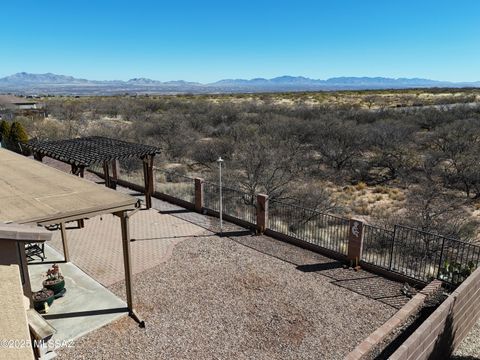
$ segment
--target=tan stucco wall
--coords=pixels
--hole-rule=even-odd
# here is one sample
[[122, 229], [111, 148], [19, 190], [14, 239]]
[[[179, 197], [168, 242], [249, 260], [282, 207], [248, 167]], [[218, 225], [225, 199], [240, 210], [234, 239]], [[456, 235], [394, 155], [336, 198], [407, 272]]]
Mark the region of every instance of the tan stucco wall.
[[17, 265], [2, 266], [0, 268], [0, 297], [0, 360], [29, 360], [34, 359], [33, 352], [30, 344], [30, 338], [24, 302], [23, 292], [20, 279], [19, 269]]

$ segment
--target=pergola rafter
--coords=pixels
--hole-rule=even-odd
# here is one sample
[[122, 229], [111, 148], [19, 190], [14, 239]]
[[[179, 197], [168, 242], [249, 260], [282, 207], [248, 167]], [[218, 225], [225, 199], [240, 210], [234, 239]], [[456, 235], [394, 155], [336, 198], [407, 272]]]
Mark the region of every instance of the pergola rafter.
[[143, 163], [145, 188], [145, 197], [147, 209], [151, 207], [151, 198], [154, 187], [153, 162], [154, 156], [160, 152], [159, 149], [153, 146], [135, 143], [109, 138], [97, 136], [89, 137], [50, 141], [35, 139], [31, 140], [24, 145], [33, 153], [35, 160], [41, 161], [45, 156], [71, 165], [73, 174], [83, 177], [84, 173], [84, 169], [97, 164], [103, 165], [105, 180], [105, 186], [115, 188], [119, 170], [118, 167], [118, 161], [134, 158], [139, 158]]
[[97, 136], [78, 138], [62, 140], [47, 141], [36, 139], [30, 140], [26, 145], [32, 152], [43, 156], [47, 156], [60, 161], [79, 167], [88, 167], [97, 164], [102, 164], [106, 161], [119, 160], [123, 160], [131, 158], [143, 158], [147, 156], [153, 156], [159, 152], [159, 149], [153, 146], [128, 142], [116, 139]]

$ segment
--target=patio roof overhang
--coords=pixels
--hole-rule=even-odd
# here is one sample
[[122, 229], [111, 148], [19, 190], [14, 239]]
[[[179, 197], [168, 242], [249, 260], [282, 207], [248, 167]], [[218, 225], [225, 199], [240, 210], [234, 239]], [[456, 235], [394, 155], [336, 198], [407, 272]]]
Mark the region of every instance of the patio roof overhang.
[[66, 221], [90, 217], [102, 213], [111, 213], [135, 208], [136, 198], [102, 187], [78, 177], [72, 176], [51, 167], [4, 149], [0, 149], [0, 222], [13, 222], [21, 224], [56, 224]]
[[121, 223], [128, 311], [135, 320], [139, 321], [133, 310], [133, 303], [131, 275], [129, 218], [136, 209], [137, 200], [133, 197], [98, 185], [79, 177], [73, 176], [13, 152], [0, 148], [0, 223], [34, 224], [45, 226], [55, 224], [60, 224], [66, 262], [68, 259], [68, 250], [66, 238], [65, 222], [80, 220], [102, 214], [114, 214], [120, 218]]

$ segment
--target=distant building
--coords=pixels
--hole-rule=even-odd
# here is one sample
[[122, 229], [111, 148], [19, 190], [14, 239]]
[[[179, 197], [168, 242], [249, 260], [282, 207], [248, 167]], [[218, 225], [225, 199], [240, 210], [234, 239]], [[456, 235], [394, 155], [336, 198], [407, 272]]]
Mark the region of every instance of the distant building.
[[0, 110], [36, 110], [42, 107], [38, 102], [33, 100], [15, 96], [11, 95], [0, 95]]

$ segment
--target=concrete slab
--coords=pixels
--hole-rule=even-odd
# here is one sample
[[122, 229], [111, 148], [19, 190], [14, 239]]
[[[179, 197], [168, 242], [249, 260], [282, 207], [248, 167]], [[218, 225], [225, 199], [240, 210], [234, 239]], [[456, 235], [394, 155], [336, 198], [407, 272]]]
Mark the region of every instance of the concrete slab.
[[[126, 303], [85, 273], [72, 263], [59, 263], [60, 269], [65, 279], [67, 291], [64, 297], [55, 300], [48, 313], [44, 317], [57, 331], [52, 339], [55, 348], [67, 345], [77, 338], [97, 329], [125, 315]], [[37, 291], [41, 289], [45, 274], [51, 264], [34, 263], [29, 265], [29, 269], [32, 291]], [[62, 260], [63, 256], [46, 244], [45, 251], [48, 262]]]

